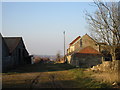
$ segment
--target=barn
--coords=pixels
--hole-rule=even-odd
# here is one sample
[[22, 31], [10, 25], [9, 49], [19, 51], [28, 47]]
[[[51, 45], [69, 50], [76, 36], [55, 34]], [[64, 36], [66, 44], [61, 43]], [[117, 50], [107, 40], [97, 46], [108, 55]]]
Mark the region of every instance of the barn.
[[31, 60], [28, 52], [26, 48], [23, 40], [22, 37], [2, 37], [2, 36], [1, 34], [2, 42], [2, 72], [5, 72], [9, 70], [17, 67], [18, 66], [26, 64], [30, 64], [31, 62]]

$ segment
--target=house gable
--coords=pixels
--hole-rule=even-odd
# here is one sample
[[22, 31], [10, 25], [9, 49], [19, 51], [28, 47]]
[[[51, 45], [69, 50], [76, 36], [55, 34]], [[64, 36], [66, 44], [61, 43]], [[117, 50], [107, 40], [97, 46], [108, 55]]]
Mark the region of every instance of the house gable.
[[22, 39], [22, 37], [4, 37], [4, 39], [9, 49], [9, 53], [12, 53], [14, 50], [18, 45]]
[[8, 56], [9, 54], [9, 50], [5, 41], [0, 32], [0, 40], [1, 38], [0, 43], [1, 41], [0, 45], [2, 54], [2, 57]]
[[81, 38], [81, 42], [82, 44], [81, 49], [85, 48], [86, 47], [90, 46], [96, 50], [99, 51], [99, 46], [95, 40], [91, 38], [88, 34], [86, 34]]

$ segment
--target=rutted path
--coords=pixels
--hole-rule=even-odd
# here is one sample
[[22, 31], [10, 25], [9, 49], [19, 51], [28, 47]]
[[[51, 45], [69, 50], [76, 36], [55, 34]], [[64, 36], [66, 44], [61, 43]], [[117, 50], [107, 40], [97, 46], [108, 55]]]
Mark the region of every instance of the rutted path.
[[17, 69], [8, 73], [3, 73], [2, 76], [2, 87], [5, 88], [28, 88], [32, 90], [36, 88], [86, 88], [93, 87], [91, 88], [100, 87], [110, 87], [108, 86], [94, 81], [90, 78], [89, 77], [89, 73], [86, 78], [86, 76], [83, 72], [84, 70], [78, 68], [74, 69], [72, 69], [73, 67], [69, 65], [65, 64], [38, 64], [34, 65], [30, 65], [23, 67]]
[[[41, 72], [40, 74], [36, 76], [33, 80], [31, 80], [30, 86], [31, 90], [33, 88], [45, 88], [43, 84], [42, 86], [42, 81], [46, 81], [49, 82], [48, 86], [49, 84], [49, 88], [64, 88], [61, 82], [60, 82], [62, 79], [62, 77], [56, 73], [47, 74], [47, 76], [45, 73]], [[46, 78], [47, 77], [49, 78]]]
[[68, 78], [63, 77], [68, 74], [68, 71], [64, 69], [67, 69], [74, 68], [68, 65], [60, 64], [46, 64], [48, 65], [44, 64], [46, 65], [42, 64], [37, 64], [33, 66], [32, 65], [27, 67], [18, 68], [18, 69], [13, 71], [9, 73], [4, 73], [2, 78], [3, 80], [3, 87], [14, 88], [18, 88], [22, 87], [27, 88], [32, 88], [30, 89], [35, 88], [65, 88], [65, 84], [64, 86], [61, 81], [68, 80], [70, 79]]

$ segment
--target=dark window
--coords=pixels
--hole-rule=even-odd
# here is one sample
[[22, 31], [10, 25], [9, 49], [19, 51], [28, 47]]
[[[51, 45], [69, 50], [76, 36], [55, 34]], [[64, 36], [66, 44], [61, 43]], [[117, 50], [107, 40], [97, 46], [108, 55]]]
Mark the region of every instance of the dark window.
[[80, 47], [82, 47], [82, 39], [80, 39]]
[[9, 57], [10, 56], [13, 54], [9, 53]]
[[103, 54], [105, 62], [106, 61], [111, 61], [112, 59], [112, 57], [109, 51], [104, 50], [103, 49], [101, 53]]
[[120, 48], [118, 48], [115, 50], [116, 56], [116, 60], [120, 60]]

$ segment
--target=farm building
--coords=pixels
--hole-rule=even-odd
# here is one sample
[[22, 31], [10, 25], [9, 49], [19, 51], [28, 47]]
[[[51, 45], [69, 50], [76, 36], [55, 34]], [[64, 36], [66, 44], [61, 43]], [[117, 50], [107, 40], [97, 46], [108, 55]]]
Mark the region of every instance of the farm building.
[[24, 44], [22, 37], [2, 37], [2, 36], [1, 34], [2, 42], [2, 71], [5, 72], [3, 71], [8, 71], [9, 69], [16, 68], [18, 66], [26, 64], [30, 64], [31, 62], [29, 54]]
[[102, 63], [102, 56], [98, 51], [93, 48], [89, 46], [85, 48], [81, 50], [79, 50], [81, 51], [73, 54], [72, 55], [71, 62], [70, 63], [75, 66], [85, 68], [91, 67], [96, 65]]
[[[103, 61], [101, 51], [103, 51], [105, 46], [107, 45], [105, 43], [101, 43], [97, 42], [87, 34], [85, 34], [85, 35], [81, 37], [79, 36], [75, 39], [69, 44], [69, 48], [67, 50], [67, 58], [66, 58], [69, 64], [71, 64], [78, 67], [93, 67], [91, 66], [96, 65], [102, 63], [102, 59]], [[110, 56], [109, 59], [110, 61]]]

